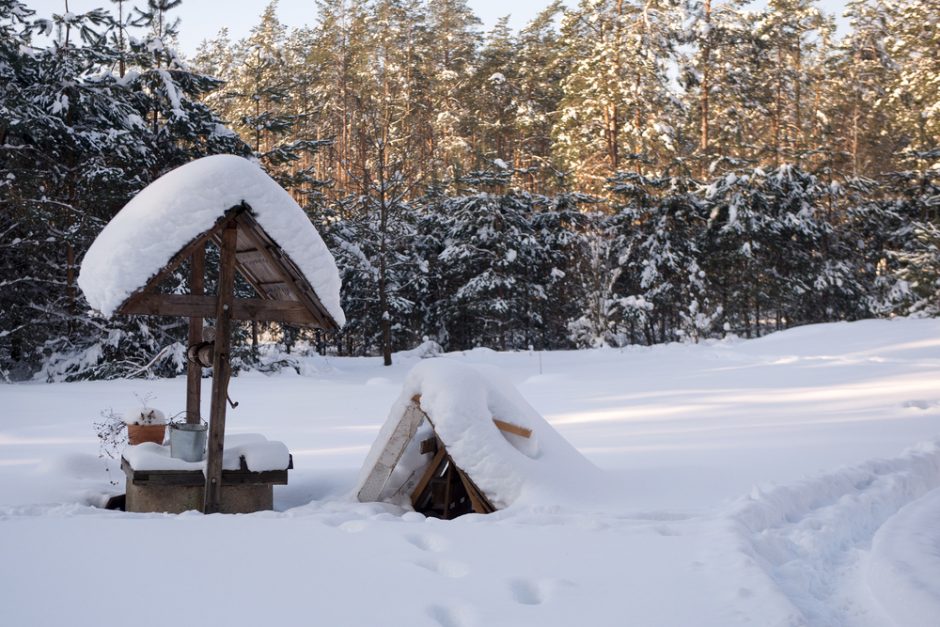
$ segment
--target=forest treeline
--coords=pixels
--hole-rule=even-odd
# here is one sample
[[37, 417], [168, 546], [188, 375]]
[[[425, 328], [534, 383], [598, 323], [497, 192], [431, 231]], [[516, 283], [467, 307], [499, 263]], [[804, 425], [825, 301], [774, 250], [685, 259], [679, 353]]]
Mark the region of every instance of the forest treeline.
[[[224, 30], [185, 60], [174, 50], [177, 0], [113, 1], [107, 9], [37, 17], [19, 0], [0, 2], [0, 378], [76, 378], [174, 373], [184, 366], [184, 326], [177, 320], [140, 317], [104, 321], [90, 313], [74, 283], [81, 255], [102, 227], [133, 194], [162, 173], [198, 156], [224, 152], [253, 156], [300, 202], [323, 234], [340, 267], [348, 325], [341, 333], [313, 344], [343, 354], [385, 354], [432, 339], [447, 348], [538, 349], [694, 340], [733, 334], [749, 337], [799, 324], [892, 315], [937, 315], [940, 303], [940, 38], [936, 0], [859, 0], [846, 3], [847, 32], [836, 37], [834, 21], [809, 0], [772, 0], [761, 10], [740, 2], [657, 0], [584, 0], [570, 9], [555, 1], [518, 33], [501, 20], [486, 34], [465, 0], [320, 0], [311, 27], [289, 30], [277, 20], [276, 2], [268, 5], [247, 37], [233, 42]], [[264, 362], [257, 343], [279, 343], [287, 352], [312, 335], [276, 326], [240, 330], [245, 364]]]

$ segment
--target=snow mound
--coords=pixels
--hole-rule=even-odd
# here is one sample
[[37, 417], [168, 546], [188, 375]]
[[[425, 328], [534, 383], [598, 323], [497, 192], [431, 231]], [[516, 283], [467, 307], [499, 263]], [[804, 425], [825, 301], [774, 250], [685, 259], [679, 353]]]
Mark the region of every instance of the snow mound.
[[424, 359], [438, 357], [444, 354], [444, 351], [440, 344], [432, 340], [425, 340], [415, 348], [398, 352], [396, 355], [399, 359], [408, 359], [417, 358]]
[[[605, 476], [558, 433], [532, 408], [499, 370], [482, 366], [470, 366], [445, 358], [423, 361], [414, 366], [406, 377], [402, 390], [368, 455], [361, 470], [356, 492], [361, 491], [369, 475], [388, 445], [413, 398], [420, 395], [420, 406], [432, 423], [435, 431], [457, 466], [467, 474], [497, 509], [515, 505], [534, 506], [580, 504], [594, 501], [604, 493]], [[383, 491], [383, 498], [395, 500], [419, 477], [428, 460], [418, 452], [419, 442], [432, 434], [430, 425], [423, 424], [410, 442]], [[532, 431], [529, 438], [501, 431], [494, 422], [495, 418]]]
[[287, 253], [313, 288], [326, 309], [340, 327], [346, 322], [340, 303], [340, 278], [333, 257], [308, 217], [290, 195], [254, 163], [236, 155], [215, 155], [196, 160], [167, 173], [142, 190], [116, 215], [95, 240], [82, 261], [78, 282], [90, 305], [108, 318], [129, 296], [142, 287], [178, 252], [198, 236], [209, 229], [230, 209], [244, 202], [251, 207], [253, 216], [272, 239]]

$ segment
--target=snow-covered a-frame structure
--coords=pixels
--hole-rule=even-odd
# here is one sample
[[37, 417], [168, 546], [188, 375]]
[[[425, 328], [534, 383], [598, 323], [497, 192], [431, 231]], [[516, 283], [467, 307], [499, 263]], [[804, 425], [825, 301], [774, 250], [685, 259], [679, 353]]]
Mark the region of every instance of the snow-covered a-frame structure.
[[483, 367], [469, 366], [444, 357], [421, 361], [412, 369], [362, 468], [356, 492], [360, 502], [386, 501], [409, 506], [426, 515], [448, 519], [467, 513], [488, 513], [516, 503], [556, 504], [582, 500], [603, 481], [598, 470], [529, 405], [503, 375]]
[[[217, 155], [196, 160], [164, 175], [135, 196], [102, 231], [84, 257], [78, 281], [91, 306], [109, 318], [114, 313], [189, 317], [190, 357], [187, 391], [187, 422], [200, 423], [201, 373], [200, 355], [211, 362], [213, 377], [209, 423], [204, 512], [218, 512], [222, 485], [222, 463], [232, 321], [276, 321], [333, 331], [339, 329], [345, 321], [339, 298], [340, 280], [334, 260], [308, 217], [288, 193], [254, 163], [234, 155]], [[216, 294], [205, 294], [206, 247], [211, 243], [218, 247], [220, 259]], [[170, 293], [161, 284], [187, 261], [191, 272], [188, 294]], [[236, 298], [234, 292], [236, 274], [240, 274], [256, 293], [257, 298]], [[203, 319], [215, 319], [214, 345], [204, 341]]]

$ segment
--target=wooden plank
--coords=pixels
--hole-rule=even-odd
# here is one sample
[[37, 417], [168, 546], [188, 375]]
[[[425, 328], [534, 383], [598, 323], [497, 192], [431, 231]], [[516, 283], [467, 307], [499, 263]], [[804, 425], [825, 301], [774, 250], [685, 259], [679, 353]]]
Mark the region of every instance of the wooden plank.
[[[273, 300], [291, 301], [298, 302], [295, 296], [288, 286], [282, 283], [270, 283], [262, 286], [263, 294]], [[310, 319], [314, 319], [312, 315]]]
[[207, 452], [205, 498], [203, 512], [209, 514], [218, 512], [220, 507], [222, 484], [222, 468], [228, 383], [231, 371], [230, 356], [232, 309], [234, 298], [235, 260], [235, 249], [237, 240], [238, 229], [236, 221], [230, 221], [224, 230], [221, 252], [215, 334], [215, 347], [213, 365], [213, 379]]
[[248, 239], [253, 239], [255, 247], [267, 257], [272, 266], [278, 269], [282, 279], [288, 284], [298, 300], [305, 304], [314, 316], [318, 318], [320, 326], [327, 330], [338, 330], [337, 325], [320, 301], [316, 293], [293, 262], [285, 255], [281, 253], [279, 248], [248, 212], [238, 215], [238, 220]]
[[483, 513], [483, 506], [477, 493], [473, 489], [471, 483], [465, 473], [461, 469], [457, 468], [457, 474], [459, 479], [467, 493], [470, 500], [474, 512]]
[[477, 512], [485, 514], [494, 512], [496, 509], [491, 503], [482, 491], [473, 481], [469, 476], [466, 476], [471, 492], [480, 504], [482, 509]]
[[[187, 385], [186, 418], [187, 423], [196, 424], [201, 423], [201, 406], [202, 366], [194, 361], [189, 361], [187, 365]], [[193, 295], [202, 295], [204, 291], [205, 257], [205, 245], [194, 249], [191, 258], [191, 267], [190, 290]], [[192, 346], [203, 341], [203, 317], [194, 316], [189, 318], [188, 345]]]
[[445, 521], [450, 519], [451, 502], [451, 488], [454, 470], [455, 467], [452, 460], [448, 460], [451, 462], [447, 464], [444, 479], [444, 495], [442, 517]]
[[[205, 485], [205, 475], [202, 470], [136, 470], [130, 467], [129, 463], [122, 458], [121, 466], [127, 477], [134, 485], [153, 486], [197, 486], [201, 487]], [[248, 485], [261, 484], [288, 485], [288, 469], [264, 471], [222, 470], [222, 485]]]
[[529, 429], [512, 424], [496, 418], [493, 418], [494, 424], [502, 431], [515, 434], [525, 438], [529, 438], [533, 432]]
[[469, 496], [474, 512], [484, 514], [495, 511], [479, 489], [461, 469], [455, 466], [459, 478]]
[[267, 256], [263, 252], [253, 248], [252, 250], [237, 254], [238, 266], [240, 272], [244, 275], [252, 275], [257, 283], [269, 282], [277, 280], [281, 277], [277, 268], [273, 267]]
[[413, 491], [411, 498], [413, 506], [417, 506], [418, 501], [428, 485], [437, 473], [446, 454], [444, 447], [442, 445], [438, 450]]
[[279, 300], [298, 301], [297, 297], [288, 285], [282, 279], [268, 282], [259, 282], [256, 288], [262, 296], [275, 300]]
[[418, 428], [425, 417], [424, 413], [414, 404], [410, 404], [405, 410], [401, 418], [395, 427], [384, 449], [379, 456], [371, 470], [358, 494], [358, 499], [362, 502], [372, 502], [378, 499], [399, 460], [400, 460], [408, 444], [414, 436]]
[[216, 297], [209, 295], [163, 294], [140, 294], [132, 301], [127, 302], [120, 313], [124, 314], [178, 316], [208, 318], [214, 318], [215, 312]]
[[[122, 313], [131, 314], [214, 318], [216, 314], [216, 298], [210, 295], [163, 294], [144, 294], [128, 305]], [[233, 299], [231, 312], [232, 320], [243, 320], [273, 321], [304, 325], [317, 325], [318, 321], [303, 304], [296, 300], [286, 301], [282, 300], [244, 299]]]
[[233, 310], [233, 318], [239, 320], [271, 321], [284, 322], [303, 325], [315, 325], [319, 322], [304, 305], [298, 301], [292, 300], [235, 299]]
[[[251, 265], [268, 263], [268, 257], [263, 252], [256, 248], [252, 248], [244, 251], [239, 251], [236, 256], [240, 263]], [[240, 238], [244, 237], [247, 241], [251, 241], [250, 236], [244, 231], [240, 231]]]

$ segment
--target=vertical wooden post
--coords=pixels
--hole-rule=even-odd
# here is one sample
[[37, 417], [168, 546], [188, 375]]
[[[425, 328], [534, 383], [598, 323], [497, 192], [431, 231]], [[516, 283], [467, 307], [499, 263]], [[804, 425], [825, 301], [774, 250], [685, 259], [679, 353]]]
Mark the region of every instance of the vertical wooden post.
[[221, 500], [223, 452], [228, 381], [230, 376], [230, 355], [232, 308], [234, 295], [235, 256], [237, 240], [237, 224], [231, 220], [223, 230], [217, 300], [214, 356], [206, 476], [206, 486], [203, 512], [207, 514], [218, 512]]
[[[192, 424], [197, 424], [201, 422], [201, 389], [202, 367], [198, 362], [192, 360], [187, 363], [187, 391], [186, 422]], [[191, 258], [191, 274], [190, 287], [192, 295], [200, 295], [204, 294], [205, 248], [204, 244], [194, 251]], [[199, 317], [190, 317], [189, 324], [188, 345], [192, 346], [203, 341], [203, 319]]]

